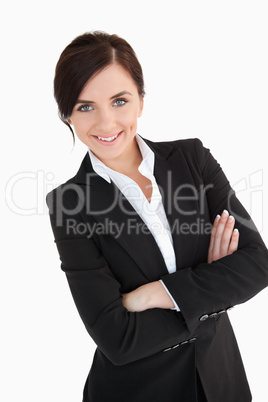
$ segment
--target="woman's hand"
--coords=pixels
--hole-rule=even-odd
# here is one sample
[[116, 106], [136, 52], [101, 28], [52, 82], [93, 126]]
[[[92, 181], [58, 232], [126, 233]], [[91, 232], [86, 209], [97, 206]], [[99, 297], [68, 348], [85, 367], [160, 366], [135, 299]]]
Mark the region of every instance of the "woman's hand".
[[175, 307], [173, 302], [163, 286], [160, 281], [156, 281], [141, 286], [131, 292], [122, 295], [122, 304], [128, 311], [133, 312], [140, 312], [151, 308], [155, 308], [170, 309]]
[[[173, 302], [160, 281], [156, 281], [141, 286], [130, 292], [122, 295], [122, 304], [129, 312], [140, 312], [152, 308], [170, 309], [175, 307]], [[238, 249], [239, 233], [237, 229], [234, 229], [235, 220], [227, 211], [223, 211], [222, 215], [216, 217], [212, 229], [208, 254], [208, 263], [210, 263], [232, 253]]]
[[144, 290], [144, 286], [141, 286], [136, 289], [128, 293], [122, 294], [122, 303], [123, 305], [128, 311], [133, 312], [138, 312], [143, 311], [147, 309], [147, 301], [146, 292], [142, 291]]
[[209, 248], [208, 253], [208, 257], [207, 261], [210, 263], [230, 254], [237, 250], [238, 246], [239, 237], [239, 233], [237, 229], [234, 229], [235, 219], [229, 215], [228, 211], [224, 210], [221, 216], [217, 215], [214, 222], [212, 229]]

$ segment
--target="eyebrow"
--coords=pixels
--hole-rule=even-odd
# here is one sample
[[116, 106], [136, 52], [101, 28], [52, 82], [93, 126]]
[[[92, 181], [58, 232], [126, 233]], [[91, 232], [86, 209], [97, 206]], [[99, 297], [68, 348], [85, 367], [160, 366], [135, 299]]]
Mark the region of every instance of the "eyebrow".
[[[126, 91], [122, 91], [114, 95], [109, 99], [111, 100], [127, 94], [131, 96], [133, 95], [130, 92]], [[94, 101], [82, 100], [78, 99], [76, 102], [76, 104], [85, 103], [90, 103], [94, 104], [95, 103]]]

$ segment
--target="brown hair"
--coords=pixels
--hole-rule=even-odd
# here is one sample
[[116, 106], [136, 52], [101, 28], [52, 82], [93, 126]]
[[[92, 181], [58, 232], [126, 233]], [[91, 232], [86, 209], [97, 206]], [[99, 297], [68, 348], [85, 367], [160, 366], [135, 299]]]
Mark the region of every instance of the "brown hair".
[[75, 38], [62, 52], [56, 66], [54, 82], [54, 95], [58, 105], [59, 117], [70, 129], [74, 138], [74, 134], [72, 129], [67, 120], [70, 116], [80, 93], [90, 78], [95, 74], [99, 72], [112, 63], [118, 63], [130, 74], [137, 86], [138, 92], [142, 97], [145, 93], [143, 75], [141, 66], [132, 47], [122, 38], [114, 34], [111, 35], [101, 31], [94, 31], [90, 33], [86, 33]]

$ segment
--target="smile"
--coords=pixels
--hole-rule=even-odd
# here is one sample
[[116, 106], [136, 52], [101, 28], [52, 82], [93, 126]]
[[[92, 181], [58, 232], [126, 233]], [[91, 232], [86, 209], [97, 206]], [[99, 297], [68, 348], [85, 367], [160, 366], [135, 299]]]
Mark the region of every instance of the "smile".
[[102, 137], [98, 136], [98, 139], [103, 141], [110, 142], [114, 140], [118, 137], [119, 133], [117, 135], [110, 137]]
[[108, 137], [94, 136], [98, 143], [103, 145], [106, 146], [112, 146], [112, 145], [117, 143], [120, 139], [121, 135], [123, 132], [124, 131], [120, 131], [118, 134]]

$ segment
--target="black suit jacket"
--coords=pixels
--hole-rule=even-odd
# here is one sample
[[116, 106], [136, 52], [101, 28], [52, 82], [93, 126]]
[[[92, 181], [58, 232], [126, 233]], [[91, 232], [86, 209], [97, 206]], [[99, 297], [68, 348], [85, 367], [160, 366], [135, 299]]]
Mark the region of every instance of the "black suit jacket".
[[[268, 284], [268, 255], [267, 250], [251, 219], [236, 197], [219, 165], [198, 139], [156, 143], [145, 140], [155, 154], [155, 177], [163, 196], [163, 202], [172, 232], [177, 268], [175, 273], [169, 275], [159, 248], [147, 227], [115, 185], [95, 175], [87, 153], [76, 176], [48, 194], [47, 198], [52, 226], [61, 261], [61, 268], [66, 274], [75, 303], [88, 332], [97, 345], [93, 363], [84, 390], [84, 402], [171, 402], [175, 401], [192, 402], [197, 401], [196, 376], [197, 371], [209, 402], [246, 402], [252, 400], [237, 344], [227, 314], [228, 309], [251, 298]], [[121, 295], [149, 282], [162, 279], [182, 311], [153, 309], [137, 313], [130, 313], [123, 307]], [[210, 264], [206, 263], [211, 221], [226, 208], [236, 219], [236, 225], [240, 233], [239, 249], [234, 253]]]

